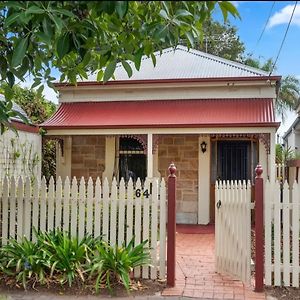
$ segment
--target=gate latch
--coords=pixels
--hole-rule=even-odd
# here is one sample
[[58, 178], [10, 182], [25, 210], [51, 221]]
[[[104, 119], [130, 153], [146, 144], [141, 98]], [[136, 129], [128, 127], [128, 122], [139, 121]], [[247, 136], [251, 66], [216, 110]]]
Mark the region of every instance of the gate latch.
[[221, 206], [221, 200], [219, 200], [216, 204], [217, 209], [219, 209]]

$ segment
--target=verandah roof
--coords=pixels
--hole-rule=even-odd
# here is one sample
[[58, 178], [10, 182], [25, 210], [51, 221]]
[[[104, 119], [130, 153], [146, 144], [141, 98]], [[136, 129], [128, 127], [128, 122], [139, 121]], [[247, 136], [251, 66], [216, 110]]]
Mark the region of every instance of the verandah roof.
[[212, 99], [190, 100], [166, 100], [134, 101], [92, 102], [62, 103], [56, 113], [48, 120], [40, 125], [46, 129], [65, 129], [70, 128], [74, 129], [91, 128], [157, 128], [185, 127], [183, 128], [196, 127], [279, 127], [275, 119], [272, 99], [252, 99]]

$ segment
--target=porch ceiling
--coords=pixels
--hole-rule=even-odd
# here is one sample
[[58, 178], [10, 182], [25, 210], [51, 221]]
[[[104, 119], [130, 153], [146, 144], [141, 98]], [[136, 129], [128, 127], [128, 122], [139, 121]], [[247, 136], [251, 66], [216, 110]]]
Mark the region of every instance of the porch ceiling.
[[207, 127], [279, 127], [275, 119], [272, 99], [202, 99], [200, 100], [175, 100], [153, 101], [134, 101], [100, 102], [62, 103], [56, 113], [48, 120], [40, 125], [46, 129], [74, 129], [97, 128], [101, 129], [118, 128], [167, 128], [180, 127], [184, 128]]

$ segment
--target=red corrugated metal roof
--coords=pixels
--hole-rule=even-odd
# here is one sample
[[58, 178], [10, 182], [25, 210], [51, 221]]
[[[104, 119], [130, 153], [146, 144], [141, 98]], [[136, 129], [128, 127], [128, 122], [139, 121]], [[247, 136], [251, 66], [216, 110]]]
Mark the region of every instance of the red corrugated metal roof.
[[62, 103], [55, 114], [41, 126], [47, 129], [80, 128], [128, 128], [151, 127], [220, 127], [273, 126], [277, 127], [279, 125], [275, 121], [272, 99], [202, 99], [200, 100], [173, 100], [139, 101], [96, 102]]

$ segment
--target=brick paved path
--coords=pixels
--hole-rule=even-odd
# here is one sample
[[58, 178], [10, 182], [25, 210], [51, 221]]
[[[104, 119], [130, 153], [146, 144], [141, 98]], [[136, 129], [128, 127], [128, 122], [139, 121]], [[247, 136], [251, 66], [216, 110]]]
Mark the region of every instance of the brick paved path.
[[164, 296], [178, 296], [191, 297], [201, 299], [265, 299], [265, 293], [255, 293], [252, 291], [252, 287], [246, 287], [241, 281], [235, 280], [231, 277], [215, 273], [214, 258], [214, 233], [188, 234], [177, 233], [176, 242], [176, 255], [177, 259], [176, 278], [176, 287], [165, 289], [162, 294]]

